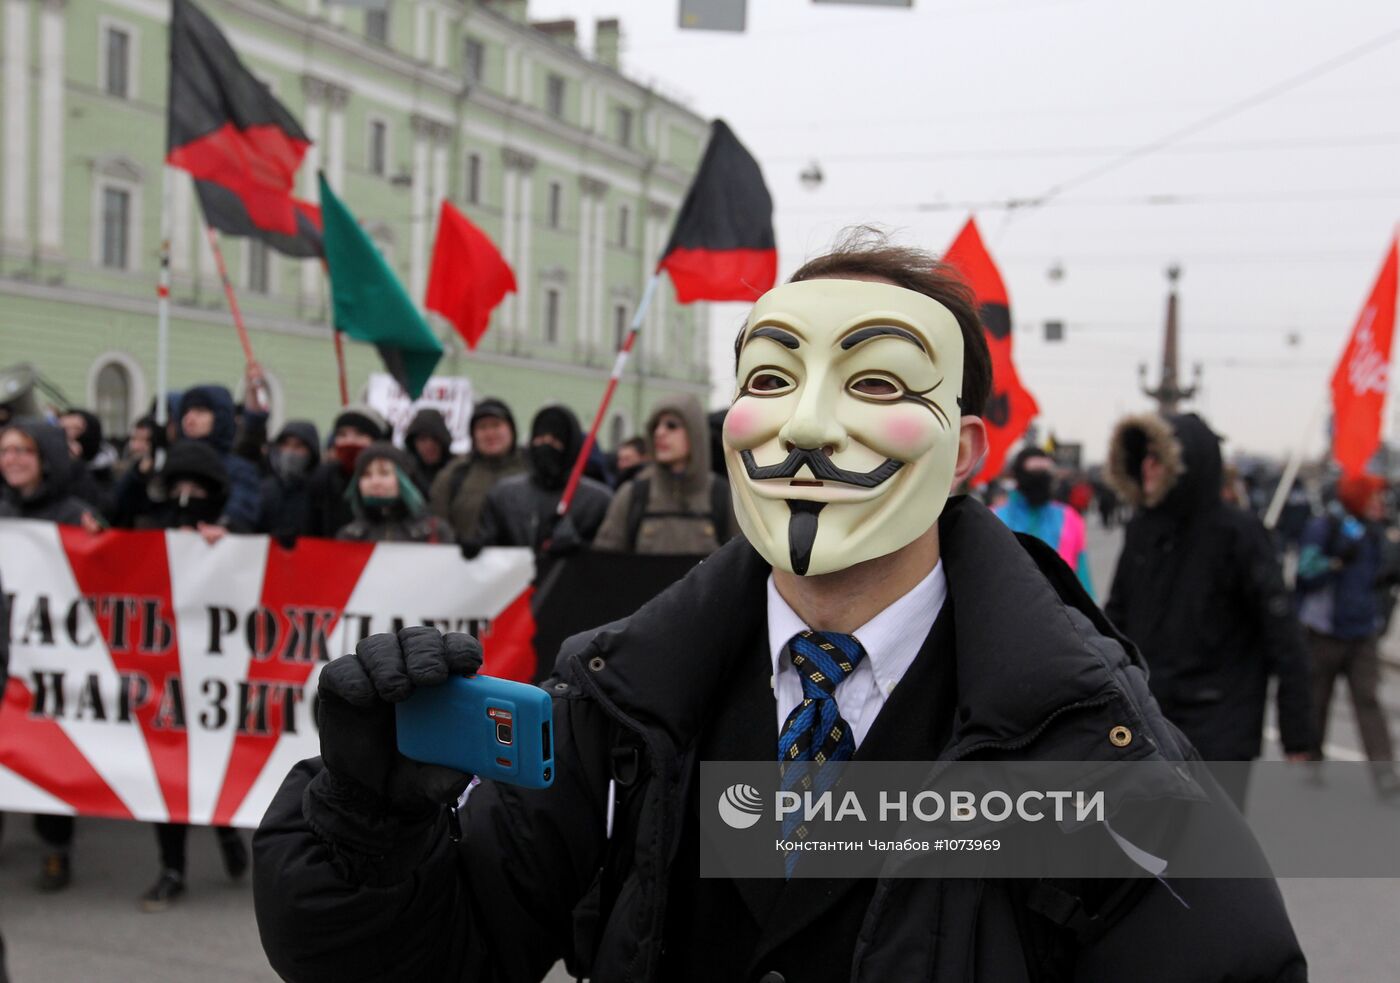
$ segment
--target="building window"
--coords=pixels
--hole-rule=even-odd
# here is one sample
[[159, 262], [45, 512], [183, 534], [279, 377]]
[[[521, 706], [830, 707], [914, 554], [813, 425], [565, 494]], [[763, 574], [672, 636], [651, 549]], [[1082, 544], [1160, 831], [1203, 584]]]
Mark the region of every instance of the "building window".
[[616, 304], [614, 308], [614, 334], [615, 338], [614, 345], [615, 350], [622, 350], [628, 330], [628, 307], [623, 304]]
[[130, 257], [131, 209], [131, 191], [108, 186], [101, 189], [101, 247], [100, 260], [102, 266], [113, 269], [125, 270], [129, 268]]
[[544, 294], [544, 339], [546, 343], [553, 345], [558, 344], [559, 338], [560, 304], [561, 299], [559, 290], [555, 288], [546, 288]]
[[129, 370], [118, 361], [107, 361], [97, 372], [95, 387], [95, 411], [101, 423], [104, 434], [114, 437], [123, 437], [128, 434], [132, 410], [132, 382]]
[[371, 174], [381, 177], [387, 175], [388, 165], [388, 123], [382, 120], [370, 120], [369, 133], [368, 162], [368, 169]]
[[550, 73], [547, 78], [546, 89], [546, 109], [549, 115], [556, 118], [562, 118], [564, 114], [565, 88], [565, 80], [562, 76]]
[[557, 180], [549, 183], [548, 200], [548, 222], [550, 228], [557, 229], [561, 227], [562, 219], [562, 199], [563, 191], [562, 186]]
[[465, 187], [466, 201], [471, 204], [480, 204], [482, 195], [482, 156], [473, 152], [467, 156], [466, 163]]
[[622, 107], [615, 107], [615, 115], [617, 139], [622, 146], [627, 147], [632, 146], [634, 119], [634, 113], [630, 108]]
[[389, 41], [389, 12], [387, 8], [382, 10], [370, 9], [366, 11], [365, 20], [365, 35], [368, 40], [387, 45]]
[[250, 237], [247, 241], [247, 287], [250, 292], [263, 295], [269, 294], [271, 285], [270, 258], [270, 251], [265, 242]]
[[105, 60], [103, 84], [105, 92], [109, 95], [125, 99], [131, 97], [131, 60], [132, 38], [129, 30], [113, 26], [106, 26], [103, 40]]
[[619, 207], [618, 241], [619, 247], [626, 249], [629, 244], [629, 240], [631, 221], [630, 209], [626, 204]]
[[464, 72], [466, 80], [471, 83], [481, 83], [484, 74], [485, 48], [483, 43], [478, 39], [467, 37], [464, 43]]

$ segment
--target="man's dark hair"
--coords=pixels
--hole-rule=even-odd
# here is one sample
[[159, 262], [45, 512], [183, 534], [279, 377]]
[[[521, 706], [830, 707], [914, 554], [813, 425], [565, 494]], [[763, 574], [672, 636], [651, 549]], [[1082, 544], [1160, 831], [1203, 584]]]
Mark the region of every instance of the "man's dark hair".
[[629, 446], [641, 456], [645, 458], [647, 451], [646, 441], [640, 436], [633, 436], [624, 441], [619, 445], [618, 450]]
[[846, 232], [831, 251], [807, 262], [790, 277], [788, 282], [822, 279], [879, 278], [924, 295], [943, 305], [954, 315], [961, 329], [964, 345], [963, 373], [960, 404], [962, 414], [980, 416], [984, 412], [992, 384], [991, 358], [977, 310], [974, 294], [960, 273], [925, 250], [895, 244], [880, 230], [868, 227], [857, 227]]

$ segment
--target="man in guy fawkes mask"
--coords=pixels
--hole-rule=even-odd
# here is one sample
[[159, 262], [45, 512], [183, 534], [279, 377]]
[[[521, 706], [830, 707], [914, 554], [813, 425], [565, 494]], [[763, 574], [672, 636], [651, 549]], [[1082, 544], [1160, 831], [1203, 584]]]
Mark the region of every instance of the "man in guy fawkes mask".
[[1012, 470], [1015, 486], [1006, 502], [994, 508], [994, 513], [1015, 532], [1032, 535], [1051, 546], [1075, 571], [1086, 591], [1093, 596], [1084, 521], [1076, 509], [1052, 500], [1054, 476], [1054, 461], [1050, 454], [1036, 447], [1027, 447], [1019, 452], [1014, 461]]
[[[321, 757], [296, 766], [272, 804], [258, 836], [255, 893], [262, 940], [275, 969], [289, 980], [399, 978], [538, 980], [562, 957], [573, 974], [600, 980], [901, 980], [1015, 983], [1051, 979], [1197, 982], [1304, 980], [1306, 971], [1276, 888], [1270, 881], [1174, 881], [1175, 895], [1158, 881], [1056, 883], [1053, 904], [1029, 882], [957, 879], [737, 879], [699, 876], [699, 814], [698, 761], [1016, 759], [1065, 760], [1182, 759], [1190, 750], [1155, 708], [1134, 653], [1102, 616], [1052, 549], [1017, 537], [977, 502], [948, 494], [977, 467], [987, 442], [980, 414], [990, 392], [990, 359], [969, 291], [926, 252], [858, 240], [808, 264], [757, 302], [738, 340], [738, 381], [723, 433], [735, 506], [743, 532], [630, 618], [567, 642], [545, 687], [554, 698], [556, 781], [543, 792], [483, 781], [454, 816], [467, 775], [423, 769], [394, 754], [393, 704], [449, 675], [479, 669], [481, 648], [468, 636], [418, 628], [368, 638], [319, 677]], [[1249, 932], [1233, 927], [1240, 912], [1250, 913]]]
[[270, 534], [284, 545], [290, 545], [297, 537], [311, 534], [313, 522], [309, 479], [320, 463], [320, 441], [316, 426], [308, 420], [290, 420], [281, 428], [268, 452], [268, 474], [262, 479], [260, 491], [261, 495], [257, 532]]
[[472, 542], [464, 547], [468, 553], [483, 546], [524, 546], [557, 554], [573, 550], [593, 539], [606, 514], [612, 493], [601, 483], [582, 477], [569, 511], [562, 521], [556, 514], [559, 500], [585, 438], [575, 414], [563, 405], [550, 405], [539, 410], [532, 421], [529, 444], [526, 448], [527, 473], [503, 478], [487, 493]]

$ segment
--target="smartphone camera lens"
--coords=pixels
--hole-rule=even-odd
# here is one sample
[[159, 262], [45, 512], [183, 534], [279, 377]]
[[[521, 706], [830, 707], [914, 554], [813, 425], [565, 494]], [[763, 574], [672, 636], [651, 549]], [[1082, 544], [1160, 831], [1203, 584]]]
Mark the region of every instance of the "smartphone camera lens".
[[511, 745], [513, 740], [512, 727], [511, 723], [498, 721], [496, 725], [496, 738], [498, 742], [503, 745]]
[[551, 780], [552, 774], [552, 769], [547, 767], [543, 771], [543, 780], [547, 782]]

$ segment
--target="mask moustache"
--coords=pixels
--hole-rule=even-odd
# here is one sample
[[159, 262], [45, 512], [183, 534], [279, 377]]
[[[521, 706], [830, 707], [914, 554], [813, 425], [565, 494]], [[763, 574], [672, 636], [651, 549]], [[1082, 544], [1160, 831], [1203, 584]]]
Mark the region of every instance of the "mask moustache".
[[1042, 506], [1048, 503], [1051, 497], [1052, 483], [1052, 474], [1048, 471], [1036, 471], [1024, 474], [1018, 481], [1018, 488], [1021, 493], [1032, 506]]

